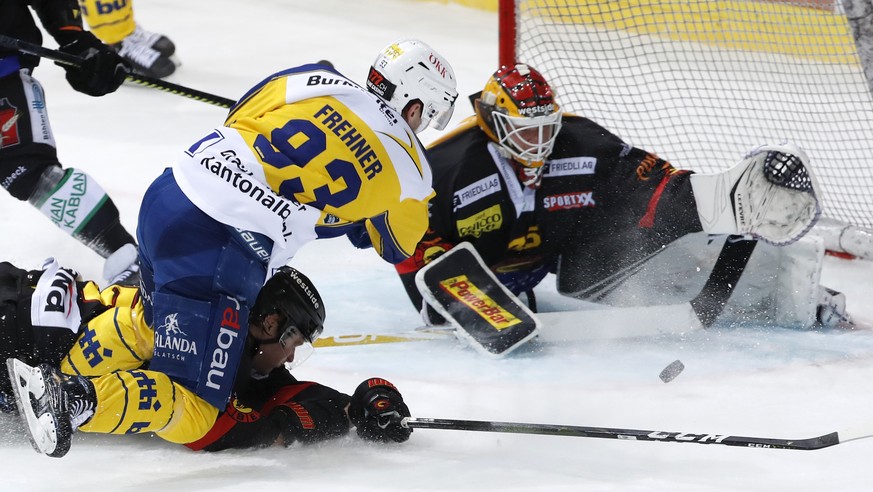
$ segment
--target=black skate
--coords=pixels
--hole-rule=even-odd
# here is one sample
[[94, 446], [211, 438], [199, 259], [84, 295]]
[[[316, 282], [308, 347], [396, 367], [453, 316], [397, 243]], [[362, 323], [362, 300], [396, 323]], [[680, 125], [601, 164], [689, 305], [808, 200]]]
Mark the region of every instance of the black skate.
[[61, 374], [58, 369], [47, 364], [31, 367], [17, 359], [11, 358], [6, 362], [20, 415], [25, 422], [28, 435], [34, 448], [38, 452], [53, 457], [63, 457], [70, 449], [72, 433], [93, 415], [96, 404], [93, 387], [88, 379], [80, 376], [68, 376]]

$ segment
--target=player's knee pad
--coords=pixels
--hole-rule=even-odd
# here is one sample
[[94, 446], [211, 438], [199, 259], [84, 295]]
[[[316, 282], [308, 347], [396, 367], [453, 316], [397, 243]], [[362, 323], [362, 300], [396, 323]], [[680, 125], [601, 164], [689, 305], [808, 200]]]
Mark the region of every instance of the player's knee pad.
[[742, 324], [753, 323], [759, 325], [801, 329], [813, 327], [816, 322], [817, 309], [822, 301], [820, 282], [825, 251], [821, 237], [806, 236], [788, 246], [778, 247], [766, 244], [758, 244], [745, 269], [743, 274], [719, 319], [719, 323]]

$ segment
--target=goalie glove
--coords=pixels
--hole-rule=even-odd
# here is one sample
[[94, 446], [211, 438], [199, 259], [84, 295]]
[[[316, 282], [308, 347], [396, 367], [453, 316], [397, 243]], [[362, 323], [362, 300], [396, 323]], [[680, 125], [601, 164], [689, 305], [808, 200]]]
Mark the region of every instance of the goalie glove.
[[357, 429], [357, 433], [362, 439], [380, 442], [403, 442], [409, 439], [412, 429], [406, 428], [401, 425], [401, 420], [411, 414], [401, 395], [394, 385], [386, 380], [379, 378], [371, 378], [361, 383], [356, 389], [351, 399], [348, 413], [350, 419]]
[[766, 145], [758, 147], [747, 154], [743, 161], [727, 171], [716, 174], [695, 174], [691, 176], [691, 183], [701, 224], [704, 231], [710, 234], [748, 235], [776, 246], [791, 244], [809, 231], [821, 215], [820, 189], [809, 165], [809, 158], [803, 150], [792, 144], [783, 143], [778, 145]]

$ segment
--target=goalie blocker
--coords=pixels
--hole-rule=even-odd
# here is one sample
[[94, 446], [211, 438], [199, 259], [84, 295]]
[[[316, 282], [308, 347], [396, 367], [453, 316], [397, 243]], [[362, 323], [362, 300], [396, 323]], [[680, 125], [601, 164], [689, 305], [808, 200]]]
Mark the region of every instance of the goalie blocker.
[[485, 265], [470, 243], [464, 241], [427, 265], [416, 274], [415, 282], [424, 299], [451, 324], [456, 328], [456, 335], [484, 355], [497, 358], [506, 355], [535, 336], [540, 328], [540, 322], [522, 302], [498, 281], [491, 271]]

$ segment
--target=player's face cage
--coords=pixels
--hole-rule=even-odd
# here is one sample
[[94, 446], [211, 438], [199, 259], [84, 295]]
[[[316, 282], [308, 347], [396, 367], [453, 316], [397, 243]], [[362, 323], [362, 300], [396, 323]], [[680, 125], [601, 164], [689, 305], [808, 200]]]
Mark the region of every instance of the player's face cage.
[[529, 167], [541, 167], [552, 151], [562, 124], [562, 111], [558, 110], [552, 114], [531, 117], [517, 116], [510, 116], [497, 111], [492, 112], [495, 131], [499, 144], [509, 151], [511, 155], [523, 165]]
[[[309, 318], [305, 313], [290, 313], [285, 309], [275, 308], [253, 320], [263, 327], [265, 331], [278, 333], [275, 337], [261, 341], [262, 344], [271, 343], [279, 343], [284, 347], [287, 345], [298, 346], [304, 343], [311, 343], [319, 337], [323, 331], [323, 326], [314, 322], [300, 322], [294, 320], [304, 320]], [[275, 325], [267, 328], [267, 324]]]

